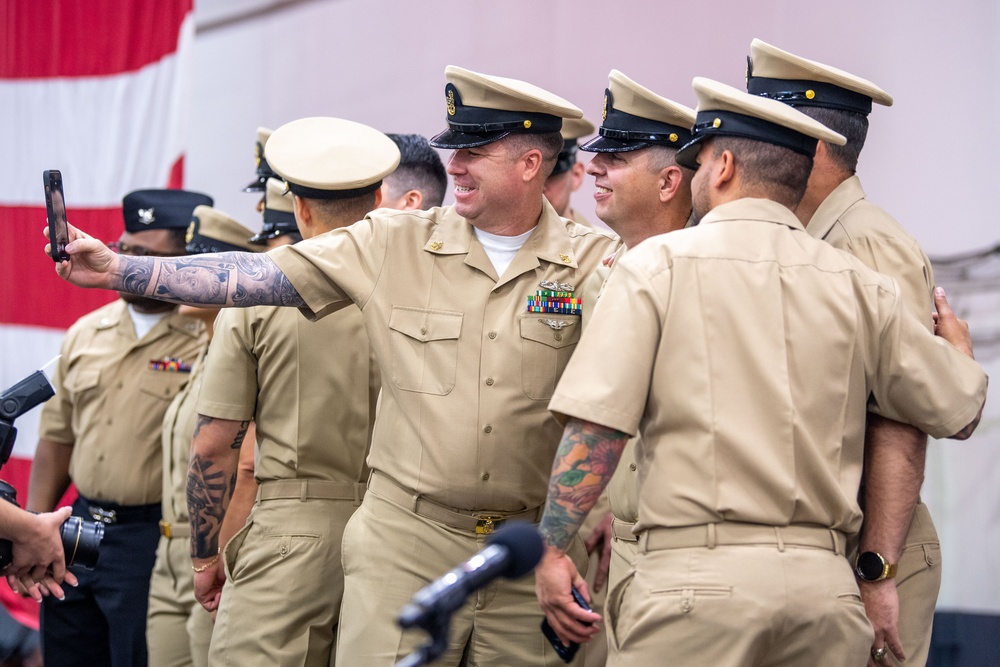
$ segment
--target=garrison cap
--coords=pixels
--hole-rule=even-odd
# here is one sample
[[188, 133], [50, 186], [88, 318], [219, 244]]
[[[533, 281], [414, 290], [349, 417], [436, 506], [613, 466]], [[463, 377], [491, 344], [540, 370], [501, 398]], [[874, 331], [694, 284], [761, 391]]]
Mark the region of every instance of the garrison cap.
[[270, 178], [267, 183], [267, 187], [264, 198], [263, 223], [261, 231], [250, 238], [249, 242], [256, 245], [266, 245], [268, 240], [290, 233], [297, 233], [298, 229], [294, 216], [294, 201], [292, 193], [286, 189], [284, 181], [279, 178]]
[[300, 197], [316, 199], [344, 199], [373, 192], [379, 188], [383, 178], [395, 170], [400, 160], [400, 151], [394, 142], [383, 133], [360, 123], [332, 117], [311, 117], [292, 121], [275, 130], [265, 146], [265, 154], [275, 172], [284, 179], [292, 193]]
[[273, 132], [270, 128], [259, 127], [257, 130], [257, 140], [255, 146], [256, 179], [243, 188], [243, 192], [264, 192], [267, 179], [277, 176], [276, 175], [264, 157], [264, 147], [268, 139]]
[[145, 189], [131, 192], [123, 198], [123, 211], [124, 225], [127, 232], [134, 233], [157, 229], [186, 229], [190, 223], [193, 210], [200, 205], [212, 206], [213, 198], [200, 193], [174, 189]]
[[594, 134], [595, 126], [590, 121], [584, 118], [578, 119], [568, 119], [563, 121], [563, 126], [560, 132], [564, 142], [563, 150], [558, 154], [556, 163], [550, 176], [555, 176], [569, 171], [576, 162], [579, 145], [577, 139]]
[[191, 254], [198, 254], [237, 251], [243, 252], [247, 251], [256, 252], [262, 250], [250, 244], [248, 238], [251, 231], [226, 214], [210, 206], [200, 205], [193, 210], [186, 237], [186, 253]]
[[890, 95], [871, 82], [836, 68], [797, 56], [755, 38], [751, 45], [751, 54], [748, 59], [747, 76], [748, 92], [780, 101], [793, 106], [809, 106], [856, 112], [866, 116], [871, 112], [873, 102], [890, 107], [894, 101]]
[[701, 77], [697, 77], [692, 81], [698, 100], [696, 122], [692, 129], [693, 139], [676, 154], [677, 164], [693, 169], [698, 169], [696, 157], [700, 149], [698, 145], [702, 140], [716, 136], [724, 136], [746, 138], [778, 145], [811, 157], [815, 155], [817, 140], [843, 146], [846, 141], [844, 137], [804, 114], [781, 102], [745, 93], [727, 85]]
[[616, 69], [609, 72], [609, 86], [605, 92], [602, 126], [598, 130], [600, 135], [581, 146], [581, 150], [592, 152], [624, 152], [636, 150], [655, 144], [679, 149], [692, 139], [691, 130], [695, 116], [694, 110], [656, 94], [632, 80]]
[[445, 90], [448, 129], [432, 138], [429, 143], [436, 148], [450, 149], [471, 148], [495, 142], [513, 133], [545, 133], [561, 131], [563, 119], [580, 119], [583, 115], [581, 110], [564, 99], [531, 84], [513, 79], [482, 74], [454, 66], [447, 66], [445, 72], [447, 82]]

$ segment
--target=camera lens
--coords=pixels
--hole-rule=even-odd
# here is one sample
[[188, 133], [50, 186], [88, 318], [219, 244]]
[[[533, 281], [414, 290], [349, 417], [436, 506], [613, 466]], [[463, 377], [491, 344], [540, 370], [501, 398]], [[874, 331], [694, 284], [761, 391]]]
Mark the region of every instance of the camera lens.
[[91, 569], [95, 566], [99, 555], [99, 546], [104, 534], [104, 524], [97, 522], [88, 522], [76, 516], [72, 516], [61, 525], [61, 537], [64, 549], [67, 567], [76, 564]]

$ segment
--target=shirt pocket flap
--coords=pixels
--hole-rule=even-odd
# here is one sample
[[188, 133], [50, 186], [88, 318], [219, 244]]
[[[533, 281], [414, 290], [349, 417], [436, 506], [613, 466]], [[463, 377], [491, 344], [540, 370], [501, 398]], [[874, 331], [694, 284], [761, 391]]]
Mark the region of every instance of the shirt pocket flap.
[[555, 315], [549, 317], [536, 313], [527, 313], [522, 315], [520, 322], [520, 332], [523, 339], [531, 340], [556, 349], [560, 349], [578, 343], [581, 332], [580, 320], [579, 316]]
[[390, 315], [389, 328], [406, 336], [422, 342], [458, 339], [460, 335], [463, 319], [462, 313], [442, 311], [432, 311], [420, 309], [394, 306]]
[[189, 373], [181, 373], [150, 371], [146, 375], [139, 387], [140, 391], [148, 395], [165, 400], [172, 400], [186, 383], [189, 378]]
[[67, 374], [65, 385], [68, 390], [75, 393], [83, 391], [97, 386], [100, 379], [100, 369], [78, 369]]

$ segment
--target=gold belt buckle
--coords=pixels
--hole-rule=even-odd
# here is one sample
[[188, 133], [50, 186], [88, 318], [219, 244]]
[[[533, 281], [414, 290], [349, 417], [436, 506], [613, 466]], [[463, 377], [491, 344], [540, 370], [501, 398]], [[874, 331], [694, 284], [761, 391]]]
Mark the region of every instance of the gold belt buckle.
[[504, 523], [504, 519], [494, 517], [486, 515], [482, 515], [478, 519], [475, 531], [477, 535], [487, 535], [491, 534]]
[[160, 532], [162, 536], [168, 539], [172, 538], [171, 524], [163, 520], [159, 521]]

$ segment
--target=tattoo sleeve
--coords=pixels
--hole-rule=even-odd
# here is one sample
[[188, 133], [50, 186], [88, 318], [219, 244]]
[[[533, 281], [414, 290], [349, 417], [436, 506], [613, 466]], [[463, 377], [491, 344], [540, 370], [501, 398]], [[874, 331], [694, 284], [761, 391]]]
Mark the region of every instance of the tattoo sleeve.
[[260, 305], [303, 307], [305, 302], [291, 283], [266, 254], [231, 252], [179, 257], [144, 257], [122, 256], [122, 268], [114, 289], [177, 303], [246, 307]]
[[541, 522], [540, 529], [546, 544], [563, 550], [567, 549], [573, 537], [607, 485], [616, 468], [629, 435], [620, 431], [577, 419], [571, 419], [566, 426], [553, 465], [545, 511]]
[[188, 472], [186, 493], [189, 519], [191, 526], [191, 555], [195, 558], [210, 558], [218, 553], [220, 532], [234, 489], [239, 460], [239, 450], [251, 422], [217, 419], [198, 414], [196, 423]]

